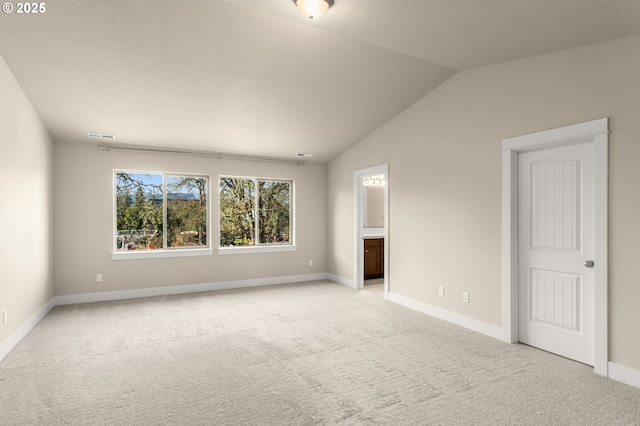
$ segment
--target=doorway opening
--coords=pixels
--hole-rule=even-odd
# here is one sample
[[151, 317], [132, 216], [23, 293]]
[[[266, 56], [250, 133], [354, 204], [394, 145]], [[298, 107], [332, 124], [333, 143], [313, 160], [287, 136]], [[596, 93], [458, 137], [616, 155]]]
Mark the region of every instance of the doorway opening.
[[376, 294], [384, 295], [384, 279], [385, 275], [384, 266], [384, 238], [371, 237], [371, 238], [364, 238], [364, 269], [364, 289], [365, 289]]
[[356, 265], [355, 276], [357, 289], [365, 289], [382, 295], [388, 300], [389, 284], [389, 234], [388, 230], [389, 204], [389, 187], [388, 164], [377, 166], [354, 171], [355, 216], [355, 253]]

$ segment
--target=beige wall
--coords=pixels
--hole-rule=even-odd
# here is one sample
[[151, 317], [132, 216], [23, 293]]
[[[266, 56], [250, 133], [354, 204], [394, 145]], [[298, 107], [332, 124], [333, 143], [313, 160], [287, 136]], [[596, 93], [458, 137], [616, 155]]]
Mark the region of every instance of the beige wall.
[[[640, 84], [640, 35], [577, 49], [485, 67], [459, 73], [329, 164], [329, 272], [353, 280], [354, 261], [353, 244], [353, 170], [389, 162], [390, 179], [390, 276], [392, 292], [492, 324], [501, 326], [501, 143], [506, 138], [610, 116], [610, 235], [610, 361], [640, 370], [640, 319], [637, 256], [640, 231], [637, 221], [640, 210]], [[470, 304], [462, 303], [461, 291], [470, 292]], [[438, 296], [438, 285], [446, 286], [445, 297]]]
[[[52, 298], [51, 257], [51, 142], [38, 116], [1, 57], [0, 59], [0, 200], [0, 328], [0, 345]], [[1, 313], [4, 309], [8, 311], [8, 322], [3, 325]]]
[[[98, 151], [95, 145], [54, 142], [54, 279], [56, 295], [63, 295], [181, 285], [323, 273], [327, 270], [326, 256], [327, 252], [326, 196], [327, 164], [305, 166], [251, 161], [226, 160], [202, 156], [112, 151]], [[220, 255], [197, 257], [112, 261], [111, 256], [113, 245], [113, 169], [189, 173], [210, 175], [212, 180], [212, 228], [210, 234], [215, 249], [218, 236], [218, 204], [217, 179], [219, 175], [232, 175], [295, 179], [295, 211], [297, 251], [279, 253]], [[103, 282], [96, 282], [96, 273], [103, 273]], [[308, 266], [308, 260], [313, 260], [313, 266]]]

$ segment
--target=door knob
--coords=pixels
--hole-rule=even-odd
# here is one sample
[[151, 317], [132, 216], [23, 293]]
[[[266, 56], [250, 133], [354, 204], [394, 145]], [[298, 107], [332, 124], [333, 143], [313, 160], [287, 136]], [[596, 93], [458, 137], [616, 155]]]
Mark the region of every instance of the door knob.
[[588, 260], [584, 262], [584, 266], [589, 268], [593, 268], [594, 266], [594, 261], [592, 260]]

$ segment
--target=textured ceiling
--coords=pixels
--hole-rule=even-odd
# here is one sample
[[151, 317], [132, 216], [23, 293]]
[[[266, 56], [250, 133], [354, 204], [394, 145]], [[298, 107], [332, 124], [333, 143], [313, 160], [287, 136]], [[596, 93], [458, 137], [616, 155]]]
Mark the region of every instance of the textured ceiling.
[[311, 21], [300, 15], [291, 0], [114, 0], [102, 1], [48, 0], [44, 15], [0, 14], [0, 53], [55, 140], [88, 141], [87, 132], [116, 134], [115, 144], [140, 145], [289, 158], [303, 152], [315, 153], [314, 161], [327, 161], [379, 127], [460, 70], [579, 46], [640, 32], [640, 0], [337, 0], [324, 17]]

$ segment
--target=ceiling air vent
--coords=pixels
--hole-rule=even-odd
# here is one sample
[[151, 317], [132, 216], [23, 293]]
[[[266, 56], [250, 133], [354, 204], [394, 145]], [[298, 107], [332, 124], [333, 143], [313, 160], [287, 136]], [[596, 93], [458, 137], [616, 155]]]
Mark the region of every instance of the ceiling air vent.
[[315, 154], [305, 153], [300, 153], [296, 154], [297, 157], [308, 158], [314, 157], [312, 156]]
[[112, 140], [116, 139], [115, 135], [106, 134], [89, 132], [88, 134], [87, 132], [88, 137], [92, 138], [103, 139], [107, 139]]

